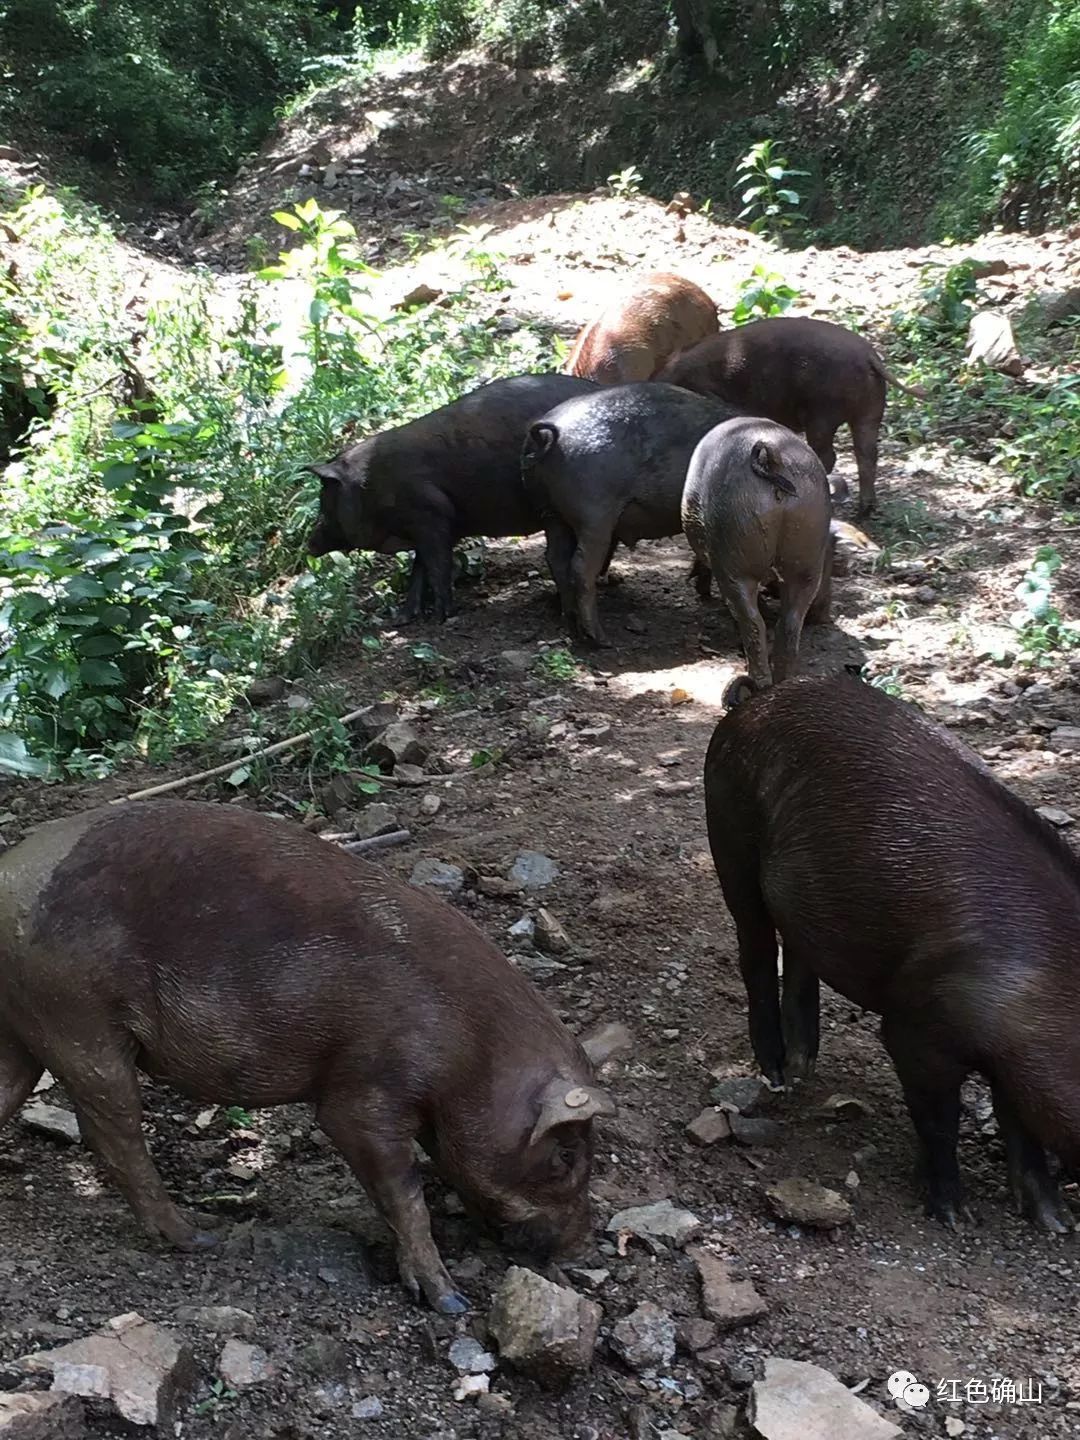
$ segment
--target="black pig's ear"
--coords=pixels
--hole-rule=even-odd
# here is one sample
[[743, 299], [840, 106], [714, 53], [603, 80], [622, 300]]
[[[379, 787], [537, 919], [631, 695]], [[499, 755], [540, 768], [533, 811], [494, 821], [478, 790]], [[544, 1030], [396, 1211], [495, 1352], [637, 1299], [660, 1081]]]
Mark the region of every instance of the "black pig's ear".
[[324, 464], [313, 464], [305, 466], [304, 469], [318, 477], [324, 486], [337, 486], [342, 483], [344, 476], [336, 461]]
[[775, 459], [766, 442], [758, 441], [753, 444], [750, 454], [750, 467], [757, 476], [789, 494], [797, 494], [796, 488], [789, 478], [782, 473], [776, 464]]
[[530, 1137], [530, 1143], [534, 1144], [558, 1126], [585, 1122], [598, 1115], [614, 1115], [616, 1111], [615, 1103], [605, 1091], [594, 1085], [581, 1086], [561, 1077], [556, 1077], [545, 1088], [540, 1097], [540, 1113]]

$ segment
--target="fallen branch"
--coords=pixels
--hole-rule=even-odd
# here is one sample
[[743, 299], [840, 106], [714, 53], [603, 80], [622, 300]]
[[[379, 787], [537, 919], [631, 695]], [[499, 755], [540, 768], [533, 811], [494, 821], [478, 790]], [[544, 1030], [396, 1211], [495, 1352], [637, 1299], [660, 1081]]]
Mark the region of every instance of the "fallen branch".
[[[252, 761], [284, 752], [311, 741], [319, 731], [317, 727], [232, 759], [220, 765], [174, 780], [140, 790], [113, 800], [113, 804], [143, 799], [175, 791], [214, 778], [227, 774]], [[347, 725], [361, 716], [368, 707], [364, 706], [338, 718], [338, 724]], [[365, 778], [384, 784], [396, 785], [394, 778], [368, 774]]]
[[400, 829], [395, 831], [365, 839], [343, 842], [338, 842], [340, 848], [349, 853], [353, 854], [384, 849], [407, 843], [411, 838], [411, 832], [406, 829]]

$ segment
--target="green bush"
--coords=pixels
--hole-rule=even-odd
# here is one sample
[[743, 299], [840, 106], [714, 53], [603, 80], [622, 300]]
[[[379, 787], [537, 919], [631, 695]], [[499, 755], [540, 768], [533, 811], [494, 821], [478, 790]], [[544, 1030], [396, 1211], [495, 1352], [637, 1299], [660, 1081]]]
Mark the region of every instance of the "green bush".
[[15, 126], [29, 124], [59, 133], [75, 153], [117, 165], [130, 179], [148, 185], [159, 199], [174, 200], [190, 196], [200, 181], [230, 168], [244, 151], [261, 141], [280, 99], [301, 85], [306, 63], [333, 40], [329, 17], [311, 0], [145, 0], [0, 0], [0, 49], [9, 72], [4, 118]]
[[1075, 0], [1056, 0], [1048, 6], [1039, 4], [1020, 33], [1018, 50], [1008, 67], [1005, 94], [994, 125], [972, 137], [968, 149], [974, 164], [971, 180], [972, 201], [1014, 223], [1037, 226], [1053, 217], [1073, 212], [1080, 197], [1080, 7]]
[[[41, 760], [97, 774], [128, 747], [157, 757], [206, 738], [227, 715], [252, 678], [263, 671], [302, 676], [351, 631], [378, 620], [400, 577], [401, 565], [364, 555], [310, 559], [304, 551], [319, 488], [304, 466], [339, 451], [342, 441], [424, 413], [487, 378], [549, 364], [551, 347], [527, 329], [502, 337], [483, 297], [499, 275], [483, 227], [461, 228], [450, 243], [477, 278], [449, 304], [379, 321], [364, 308], [365, 266], [350, 222], [311, 200], [277, 216], [293, 245], [260, 273], [224, 319], [206, 280], [178, 276], [176, 291], [149, 308], [139, 335], [127, 332], [123, 260], [102, 222], [36, 192], [0, 220], [19, 238], [18, 291], [0, 313], [0, 366], [11, 365], [50, 402], [18, 437], [0, 496], [0, 769], [25, 773]], [[310, 302], [298, 335], [279, 331], [274, 292], [280, 279], [305, 286]], [[132, 398], [130, 378], [144, 369], [144, 397]]]

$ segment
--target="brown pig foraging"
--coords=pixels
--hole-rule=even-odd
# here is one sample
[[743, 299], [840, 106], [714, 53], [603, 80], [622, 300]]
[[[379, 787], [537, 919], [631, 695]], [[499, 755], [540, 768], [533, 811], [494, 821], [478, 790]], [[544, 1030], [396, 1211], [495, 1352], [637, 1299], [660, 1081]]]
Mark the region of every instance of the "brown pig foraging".
[[138, 1069], [201, 1102], [259, 1107], [307, 1101], [394, 1233], [402, 1282], [446, 1314], [465, 1309], [434, 1244], [414, 1152], [416, 1139], [464, 1200], [523, 1245], [565, 1251], [588, 1237], [592, 1117], [615, 1109], [594, 1080], [589, 1058], [526, 979], [458, 911], [285, 821], [231, 807], [171, 800], [112, 806], [43, 825], [0, 859], [0, 1128], [15, 1114], [47, 1067], [72, 1096], [82, 1133], [145, 1228], [184, 1248], [206, 1243], [168, 1196], [143, 1140]]
[[415, 557], [400, 619], [413, 620], [429, 606], [440, 623], [451, 610], [453, 546], [461, 539], [475, 535], [498, 537], [529, 534], [540, 528], [541, 520], [523, 490], [520, 471], [520, 450], [529, 422], [565, 399], [596, 389], [589, 381], [556, 374], [520, 375], [491, 382], [418, 419], [363, 439], [330, 462], [307, 467], [321, 480], [319, 514], [308, 541], [309, 552], [318, 556], [334, 551], [369, 550], [390, 554], [413, 549]]
[[767, 417], [803, 434], [829, 474], [837, 463], [833, 441], [837, 428], [846, 422], [850, 427], [859, 476], [859, 513], [869, 513], [874, 507], [879, 433], [884, 411], [887, 382], [908, 390], [889, 372], [872, 345], [854, 332], [828, 322], [798, 317], [783, 317], [757, 321], [722, 332], [673, 357], [657, 378], [705, 394], [714, 394], [746, 413]]
[[632, 289], [579, 331], [565, 367], [567, 373], [610, 385], [651, 379], [671, 356], [718, 331], [716, 304], [698, 285], [680, 276], [663, 272], [646, 275], [635, 281]]
[[[882, 1038], [897, 1071], [926, 1165], [930, 1212], [952, 1226], [963, 1209], [957, 1153], [961, 1083], [973, 1071], [989, 1079], [1014, 1197], [1022, 1211], [1053, 1232], [1072, 1228], [1046, 1155], [1052, 1151], [1072, 1170], [1080, 1161], [1080, 860], [1050, 824], [997, 781], [981, 761], [910, 706], [850, 676], [798, 679], [753, 696], [718, 723], [704, 764], [709, 840], [724, 897], [735, 922], [754, 1054], [766, 1077], [777, 1086], [807, 1076], [815, 1064], [819, 1041], [819, 981], [882, 1018]], [[777, 933], [783, 946], [782, 1000], [777, 972]]]
[[[723, 421], [702, 438], [690, 460], [682, 502], [683, 527], [694, 552], [699, 593], [706, 597], [712, 575], [734, 616], [747, 659], [751, 685], [759, 690], [794, 673], [804, 621], [824, 622], [828, 618], [831, 596], [830, 500], [827, 477], [818, 459], [805, 443], [782, 425], [749, 416]], [[775, 573], [779, 579], [780, 605], [773, 660], [770, 667], [765, 623], [759, 607], [760, 593]]]

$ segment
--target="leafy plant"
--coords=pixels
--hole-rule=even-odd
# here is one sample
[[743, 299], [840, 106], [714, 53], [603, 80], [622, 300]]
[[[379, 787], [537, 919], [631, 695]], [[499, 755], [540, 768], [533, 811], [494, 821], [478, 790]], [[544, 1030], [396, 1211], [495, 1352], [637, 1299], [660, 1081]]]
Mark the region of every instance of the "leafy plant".
[[633, 165], [628, 165], [623, 170], [610, 174], [607, 178], [607, 184], [613, 197], [620, 199], [627, 199], [636, 196], [640, 193], [643, 177], [640, 171]]
[[1080, 627], [1064, 619], [1054, 603], [1053, 594], [1053, 581], [1062, 564], [1062, 558], [1053, 546], [1042, 546], [1037, 551], [1031, 566], [1013, 593], [1022, 606], [1010, 616], [1010, 624], [1018, 632], [1022, 656], [1038, 665], [1047, 665], [1055, 651], [1080, 647]]
[[578, 670], [577, 662], [572, 654], [565, 649], [558, 648], [545, 651], [537, 658], [537, 665], [539, 669], [553, 679], [560, 681], [567, 681], [575, 678]]
[[237, 1391], [227, 1386], [225, 1381], [219, 1378], [210, 1382], [210, 1395], [197, 1403], [194, 1408], [194, 1414], [198, 1416], [209, 1414], [215, 1414], [219, 1409], [237, 1399], [239, 1395]]
[[782, 276], [759, 264], [754, 267], [752, 274], [740, 283], [737, 300], [732, 313], [734, 325], [741, 325], [749, 321], [783, 314], [800, 297], [800, 291], [786, 283]]
[[767, 233], [777, 238], [781, 237], [784, 231], [806, 222], [799, 208], [801, 196], [790, 184], [791, 180], [808, 175], [807, 171], [788, 167], [787, 159], [779, 154], [775, 140], [765, 139], [754, 144], [738, 163], [734, 188], [739, 191], [743, 208], [737, 218], [749, 220], [748, 228], [754, 233]]

